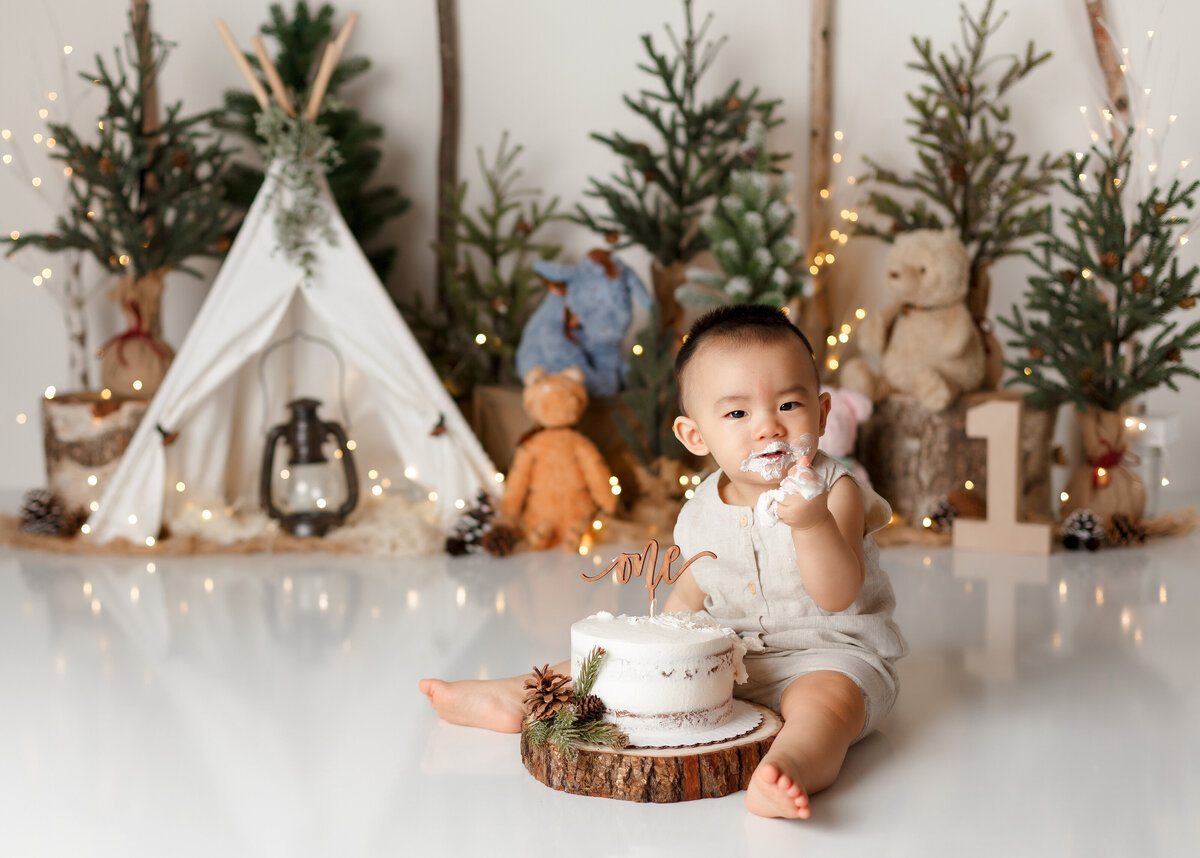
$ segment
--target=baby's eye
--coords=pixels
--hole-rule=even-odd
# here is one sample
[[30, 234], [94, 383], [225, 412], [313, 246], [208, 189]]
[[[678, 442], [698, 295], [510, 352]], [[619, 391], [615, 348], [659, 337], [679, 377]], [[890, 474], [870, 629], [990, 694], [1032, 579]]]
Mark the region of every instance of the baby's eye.
[[746, 416], [746, 412], [743, 410], [735, 410], [728, 412], [725, 416], [735, 419], [739, 419]]
[[780, 407], [780, 411], [788, 411], [802, 407], [801, 403], [794, 401], [784, 402]]

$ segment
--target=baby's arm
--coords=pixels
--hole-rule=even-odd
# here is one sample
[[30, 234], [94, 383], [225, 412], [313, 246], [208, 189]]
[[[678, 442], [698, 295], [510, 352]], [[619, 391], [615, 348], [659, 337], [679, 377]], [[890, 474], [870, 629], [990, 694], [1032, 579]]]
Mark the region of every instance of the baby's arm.
[[864, 581], [863, 533], [864, 529], [864, 511], [861, 493], [852, 479], [844, 477], [838, 479], [828, 492], [807, 500], [799, 493], [789, 494], [778, 504], [779, 519], [792, 527], [792, 536], [799, 568], [805, 588], [818, 606], [824, 610], [834, 612], [845, 610], [857, 599]]
[[674, 584], [662, 610], [666, 613], [685, 611], [694, 612], [703, 609], [705, 600], [705, 595], [696, 582], [690, 568], [684, 570]]

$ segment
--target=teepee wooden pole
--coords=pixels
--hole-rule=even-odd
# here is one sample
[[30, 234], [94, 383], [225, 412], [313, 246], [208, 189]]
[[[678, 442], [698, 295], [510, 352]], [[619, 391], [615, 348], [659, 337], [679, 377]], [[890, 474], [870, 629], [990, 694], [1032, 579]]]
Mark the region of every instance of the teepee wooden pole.
[[1091, 28], [1096, 53], [1105, 81], [1108, 99], [1117, 121], [1110, 122], [1110, 129], [1114, 145], [1119, 146], [1129, 123], [1129, 101], [1127, 84], [1121, 64], [1120, 57], [1112, 42], [1112, 34], [1108, 26], [1108, 20], [1103, 0], [1084, 0]]
[[216, 23], [217, 29], [239, 68], [247, 81], [256, 100], [262, 109], [268, 109], [270, 102], [270, 98], [266, 90], [258, 79], [244, 55], [238, 47], [224, 21], [217, 18]]
[[310, 121], [315, 120], [322, 100], [331, 78], [359, 17], [358, 12], [352, 12], [334, 42], [328, 45], [325, 51], [306, 110], [306, 116]]
[[280, 105], [289, 117], [295, 117], [295, 111], [288, 96], [282, 80], [276, 68], [270, 59], [260, 36], [254, 35], [252, 41], [255, 51], [266, 76], [272, 92]]

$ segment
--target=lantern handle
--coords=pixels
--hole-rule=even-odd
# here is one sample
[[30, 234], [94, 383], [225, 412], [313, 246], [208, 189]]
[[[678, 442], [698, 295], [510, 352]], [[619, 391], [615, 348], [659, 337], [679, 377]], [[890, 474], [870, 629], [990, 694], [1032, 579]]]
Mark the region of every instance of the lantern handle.
[[268, 435], [264, 450], [263, 464], [260, 475], [260, 504], [267, 509], [269, 516], [274, 519], [281, 520], [285, 515], [274, 503], [271, 490], [274, 473], [274, 456], [276, 446], [286, 430], [286, 425], [281, 424], [272, 428]]
[[347, 427], [352, 426], [347, 405], [345, 391], [346, 366], [342, 354], [331, 341], [305, 332], [298, 329], [291, 334], [272, 343], [262, 351], [257, 367], [260, 385], [263, 395], [263, 409], [260, 430], [270, 423], [269, 406], [269, 386], [265, 372], [265, 364], [271, 353], [283, 346], [293, 343], [299, 338], [329, 348], [338, 364], [338, 400], [343, 424]]
[[344, 519], [354, 510], [358, 500], [358, 479], [351, 453], [347, 446], [348, 440], [346, 433], [342, 426], [336, 422], [330, 421], [323, 424], [327, 436], [331, 435], [337, 440], [339, 448], [342, 454], [341, 459], [346, 482], [347, 495], [345, 500], [336, 513], [339, 519]]

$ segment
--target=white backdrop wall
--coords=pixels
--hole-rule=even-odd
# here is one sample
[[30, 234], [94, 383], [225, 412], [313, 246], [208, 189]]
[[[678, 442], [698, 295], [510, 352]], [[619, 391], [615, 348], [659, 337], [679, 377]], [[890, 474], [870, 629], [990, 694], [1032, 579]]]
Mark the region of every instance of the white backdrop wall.
[[[649, 81], [635, 66], [645, 58], [638, 36], [648, 32], [665, 48], [664, 22], [680, 25], [680, 4], [674, 0], [513, 0], [459, 0], [462, 101], [460, 175], [479, 188], [475, 148], [493, 150], [505, 129], [525, 148], [523, 164], [528, 184], [560, 197], [565, 210], [583, 201], [588, 177], [606, 175], [617, 162], [589, 133], [619, 129], [634, 137], [649, 134], [620, 99]], [[77, 73], [93, 69], [95, 53], [110, 55], [125, 33], [127, 4], [116, 0], [44, 0], [6, 4], [0, 29], [0, 128], [13, 132], [0, 146], [14, 160], [0, 166], [0, 235], [48, 228], [66, 190], [60, 167], [32, 137], [45, 129], [39, 111], [85, 129], [105, 108]], [[386, 129], [380, 179], [396, 183], [413, 201], [412, 209], [387, 230], [402, 251], [386, 285], [396, 295], [432, 290], [440, 89], [434, 0], [355, 0], [362, 18], [348, 51], [371, 58], [373, 69], [341, 94]], [[958, 40], [958, 0], [914, 0], [906, 3], [836, 0], [834, 125], [844, 133], [834, 184], [835, 209], [859, 207], [866, 190], [845, 180], [863, 173], [863, 154], [904, 171], [917, 162], [908, 137], [906, 96], [918, 85], [910, 36], [919, 33], [946, 47]], [[32, 276], [62, 261], [33, 249], [0, 264], [0, 490], [8, 495], [44, 482], [39, 408], [46, 387], [68, 388], [64, 317], [46, 287], [33, 286]], [[1029, 38], [1055, 57], [1010, 93], [1019, 149], [1030, 153], [1085, 149], [1103, 89], [1082, 0], [1008, 0], [1008, 15], [992, 50], [1022, 52]], [[785, 124], [772, 133], [771, 146], [792, 156], [785, 166], [797, 174], [797, 189], [806, 190], [810, 4], [793, 0], [695, 0], [699, 15], [715, 13], [711, 34], [728, 34], [729, 40], [706, 79], [711, 91], [735, 78], [783, 101]], [[1178, 114], [1164, 145], [1161, 131], [1143, 160], [1160, 162], [1160, 179], [1180, 173], [1180, 162], [1200, 153], [1199, 55], [1184, 43], [1184, 35], [1200, 31], [1200, 3], [1108, 0], [1122, 44], [1127, 46], [1139, 86], [1148, 87], [1151, 122]], [[223, 90], [244, 86], [212, 23], [224, 17], [243, 47], [267, 16], [266, 0], [159, 0], [153, 7], [154, 28], [177, 45], [161, 77], [161, 101], [183, 100], [189, 112], [217, 107]], [[1200, 384], [1186, 380], [1181, 394], [1161, 389], [1145, 399], [1149, 412], [1181, 414], [1185, 436], [1167, 452], [1171, 481], [1161, 503], [1200, 493], [1200, 471], [1188, 454], [1200, 437]], [[855, 238], [838, 253], [833, 288], [833, 316], [840, 322], [881, 294], [882, 243]], [[172, 274], [165, 297], [165, 336], [177, 346], [206, 291], [214, 266], [204, 280]], [[993, 271], [992, 315], [1002, 315], [1021, 296], [1031, 265], [1013, 257]], [[92, 350], [123, 326], [102, 292], [89, 306]], [[562, 242], [566, 259], [578, 257], [598, 240], [580, 226], [556, 224], [549, 237]], [[630, 250], [625, 258], [648, 276], [647, 255]], [[1183, 249], [1182, 262], [1194, 265], [1200, 240]], [[1183, 324], [1197, 319], [1198, 308], [1178, 314]], [[1180, 175], [1200, 175], [1198, 163]], [[1069, 412], [1059, 434], [1069, 436]], [[1195, 351], [1185, 359], [1200, 367]], [[89, 282], [104, 284], [95, 270]]]

